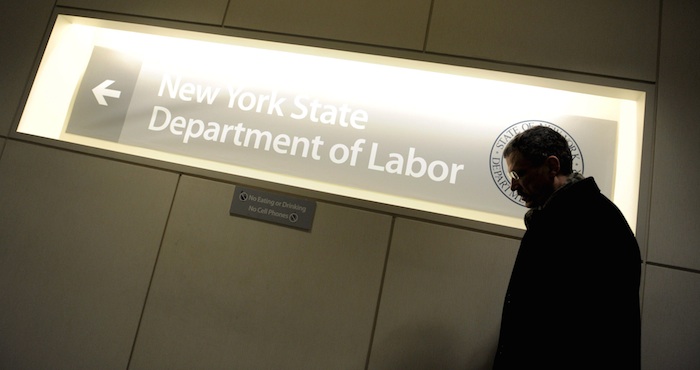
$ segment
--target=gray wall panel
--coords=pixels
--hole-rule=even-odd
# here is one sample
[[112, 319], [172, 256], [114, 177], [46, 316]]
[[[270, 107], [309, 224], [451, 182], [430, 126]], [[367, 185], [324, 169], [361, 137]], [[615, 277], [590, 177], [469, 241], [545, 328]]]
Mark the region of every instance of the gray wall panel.
[[490, 369], [496, 348], [502, 305], [511, 271], [520, 241], [475, 232], [398, 218], [393, 235], [369, 369]]
[[435, 0], [429, 31], [427, 51], [519, 64], [650, 81], [655, 81], [659, 7], [659, 0], [601, 0], [570, 2], [552, 0], [502, 1], [489, 1]]
[[700, 343], [700, 294], [700, 280], [697, 273], [693, 273], [649, 265], [646, 270], [646, 281], [642, 317], [642, 368], [646, 370], [662, 369], [667, 370], [676, 370], [696, 369], [700, 367], [700, 352], [697, 347]]
[[54, 0], [28, 0], [24, 1], [0, 1], [0, 56], [0, 69], [3, 73], [0, 73], [0, 99], [0, 136], [7, 136], [10, 130], [26, 85], [34, 78], [30, 74], [49, 20], [54, 4]]
[[235, 186], [185, 176], [180, 183], [149, 296], [130, 369], [361, 369], [365, 364], [390, 232], [391, 217], [322, 203], [318, 204], [312, 230], [308, 232], [231, 215], [229, 209]]
[[124, 369], [127, 364], [178, 176], [170, 173], [9, 140], [0, 161], [0, 298], [0, 369]]
[[176, 20], [197, 23], [220, 25], [223, 20], [228, 0], [199, 0], [195, 1], [187, 0], [115, 0], [111, 1], [93, 0], [58, 0], [56, 5], [71, 7], [143, 16], [164, 19]]
[[313, 0], [300, 2], [280, 0], [233, 0], [229, 6], [225, 22], [227, 26], [328, 39], [419, 50], [423, 49], [431, 2], [430, 0], [389, 0], [381, 1], [367, 0], [330, 2], [322, 0]]
[[696, 25], [700, 15], [700, 2], [688, 0], [664, 0], [662, 42], [660, 57], [657, 116], [655, 140], [653, 181], [651, 201], [648, 257], [650, 261], [700, 270], [700, 211], [700, 199], [697, 195], [697, 175], [692, 171], [687, 171], [700, 155], [700, 93], [697, 88], [700, 84], [700, 28]]

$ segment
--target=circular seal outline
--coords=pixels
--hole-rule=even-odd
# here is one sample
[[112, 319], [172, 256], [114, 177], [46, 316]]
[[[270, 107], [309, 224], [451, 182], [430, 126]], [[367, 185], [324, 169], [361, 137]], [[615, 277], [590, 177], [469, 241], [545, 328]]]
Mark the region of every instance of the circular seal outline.
[[495, 185], [498, 187], [499, 191], [511, 201], [525, 208], [525, 204], [519, 195], [511, 190], [511, 182], [503, 155], [502, 151], [510, 140], [516, 135], [521, 132], [535, 126], [546, 126], [555, 130], [564, 136], [568, 143], [571, 151], [573, 160], [572, 169], [576, 172], [583, 173], [584, 169], [584, 160], [580, 149], [574, 138], [562, 128], [551, 122], [539, 120], [526, 120], [515, 123], [508, 127], [499, 134], [491, 149], [489, 160], [489, 170]]

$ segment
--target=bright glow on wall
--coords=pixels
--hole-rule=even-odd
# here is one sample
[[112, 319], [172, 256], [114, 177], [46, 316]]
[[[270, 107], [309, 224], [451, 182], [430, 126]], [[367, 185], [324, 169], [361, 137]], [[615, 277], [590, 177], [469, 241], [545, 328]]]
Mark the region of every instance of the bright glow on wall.
[[[433, 63], [199, 33], [102, 20], [59, 15], [20, 122], [18, 132], [139, 156], [383, 203], [523, 229], [522, 216], [525, 211], [515, 196], [509, 199], [502, 174], [498, 147], [514, 132], [532, 124], [550, 124], [566, 133], [582, 154], [581, 167], [621, 209], [634, 229], [636, 225], [645, 92]], [[223, 138], [219, 129], [242, 135], [263, 133], [277, 141], [272, 149]], [[292, 139], [314, 142], [313, 153], [294, 152], [285, 142]], [[102, 88], [104, 104], [96, 102], [95, 88]], [[182, 127], [168, 121], [175, 122], [182, 117]]]

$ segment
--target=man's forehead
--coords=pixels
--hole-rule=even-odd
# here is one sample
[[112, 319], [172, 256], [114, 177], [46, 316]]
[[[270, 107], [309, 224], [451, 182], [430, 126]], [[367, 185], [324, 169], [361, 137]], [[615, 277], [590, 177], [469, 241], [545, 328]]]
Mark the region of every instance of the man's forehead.
[[530, 162], [518, 151], [513, 151], [507, 155], [505, 159], [508, 166], [511, 170], [515, 167], [518, 168], [522, 167], [526, 167], [530, 165]]
[[510, 164], [517, 162], [522, 161], [522, 156], [519, 152], [514, 150], [515, 151], [510, 152], [505, 158], [506, 162]]

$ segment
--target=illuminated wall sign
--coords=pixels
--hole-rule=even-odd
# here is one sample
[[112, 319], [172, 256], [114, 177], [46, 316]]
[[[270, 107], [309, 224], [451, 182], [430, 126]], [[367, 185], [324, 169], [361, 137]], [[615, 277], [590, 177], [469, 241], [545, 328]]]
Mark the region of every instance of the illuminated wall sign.
[[521, 228], [524, 211], [519, 199], [510, 192], [500, 149], [516, 133], [532, 125], [547, 124], [561, 131], [572, 143], [578, 169], [595, 178], [603, 191], [618, 204], [634, 227], [636, 219], [644, 103], [644, 92], [544, 79], [454, 66], [197, 33], [69, 16], [58, 17], [17, 131], [110, 150], [373, 201]]

